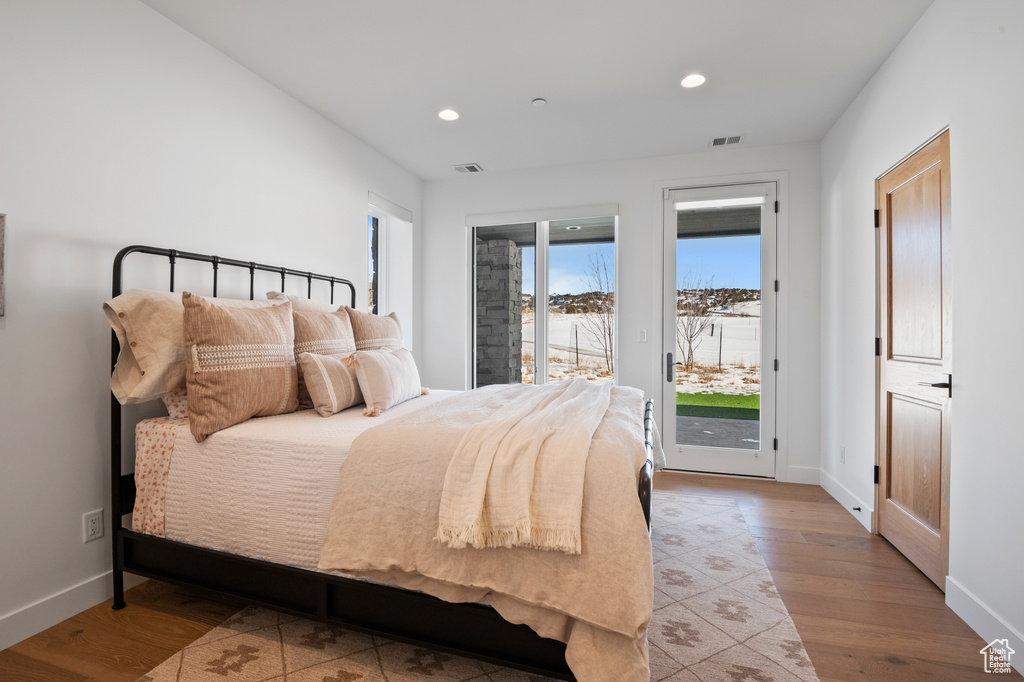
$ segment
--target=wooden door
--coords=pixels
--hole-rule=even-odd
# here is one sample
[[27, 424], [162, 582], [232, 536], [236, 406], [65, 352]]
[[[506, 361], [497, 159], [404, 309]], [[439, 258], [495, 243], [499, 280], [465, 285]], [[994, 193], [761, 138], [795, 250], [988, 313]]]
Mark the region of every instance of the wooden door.
[[879, 476], [876, 498], [878, 531], [944, 591], [948, 564], [949, 480], [952, 380], [949, 134], [947, 130], [877, 181], [876, 197], [879, 214], [879, 271], [881, 297], [880, 354], [878, 369], [878, 434]]

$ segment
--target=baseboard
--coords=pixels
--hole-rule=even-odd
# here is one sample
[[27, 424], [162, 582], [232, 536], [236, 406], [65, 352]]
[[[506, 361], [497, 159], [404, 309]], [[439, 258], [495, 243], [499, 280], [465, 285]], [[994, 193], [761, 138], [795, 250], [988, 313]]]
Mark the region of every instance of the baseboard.
[[[0, 650], [5, 649], [58, 623], [112, 597], [112, 585], [111, 572], [108, 571], [55, 594], [0, 617]], [[125, 573], [125, 588], [127, 589], [145, 581], [145, 578]]]
[[[951, 576], [946, 576], [946, 604], [976, 632], [987, 643], [997, 639], [1008, 639], [1010, 648], [1017, 652], [1024, 652], [1024, 635], [999, 614], [979, 599]], [[1011, 661], [1017, 671], [1024, 668], [1016, 655]], [[981, 664], [981, 655], [979, 651], [979, 667]]]
[[783, 482], [813, 485], [820, 485], [820, 469], [816, 467], [788, 466], [784, 472], [784, 477], [780, 477], [776, 480]]
[[[860, 499], [834, 477], [824, 470], [820, 470], [820, 485], [862, 524], [869, 532], [872, 528], [873, 505]], [[855, 511], [858, 506], [861, 511]]]

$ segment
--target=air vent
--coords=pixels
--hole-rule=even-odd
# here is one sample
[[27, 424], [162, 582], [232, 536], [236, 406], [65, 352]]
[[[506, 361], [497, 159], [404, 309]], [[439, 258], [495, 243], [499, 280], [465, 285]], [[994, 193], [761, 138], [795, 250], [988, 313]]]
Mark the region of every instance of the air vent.
[[471, 164], [455, 165], [454, 168], [457, 172], [464, 173], [478, 173], [483, 171], [482, 167], [475, 163], [469, 163]]
[[737, 144], [742, 141], [742, 135], [738, 135], [734, 136], [712, 137], [708, 144], [709, 147], [717, 147]]

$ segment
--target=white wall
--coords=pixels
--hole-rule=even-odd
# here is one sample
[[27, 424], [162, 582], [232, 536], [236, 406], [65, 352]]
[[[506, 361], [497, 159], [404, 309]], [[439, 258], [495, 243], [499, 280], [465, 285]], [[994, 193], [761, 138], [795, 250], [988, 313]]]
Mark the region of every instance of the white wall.
[[[462, 176], [424, 184], [423, 317], [430, 325], [423, 325], [420, 351], [424, 384], [437, 388], [462, 389], [469, 385], [469, 263], [467, 215], [614, 203], [619, 205], [618, 277], [617, 308], [619, 331], [617, 371], [619, 384], [636, 386], [660, 400], [662, 363], [661, 335], [662, 201], [660, 186], [682, 185], [713, 178], [778, 171], [788, 172], [788, 196], [780, 197], [788, 216], [788, 274], [780, 275], [788, 301], [787, 348], [785, 396], [790, 423], [780, 425], [782, 456], [787, 462], [780, 479], [818, 482], [819, 412], [819, 175], [817, 143], [787, 146], [712, 150], [706, 153], [537, 169], [528, 171]], [[648, 329], [648, 343], [638, 342], [640, 328]]]
[[[359, 288], [358, 301], [366, 300], [366, 210], [370, 190], [420, 214], [420, 180], [135, 0], [5, 0], [0, 6], [0, 213], [7, 213], [7, 316], [0, 319], [0, 649], [109, 596], [108, 414], [109, 334], [100, 306], [110, 295], [110, 264], [118, 248], [133, 243], [148, 243], [352, 277]], [[81, 543], [81, 514], [106, 507], [104, 541]]]
[[[1024, 4], [1017, 0], [936, 0], [822, 142], [822, 484], [844, 503], [873, 507], [874, 432], [875, 236], [871, 224], [875, 179], [947, 125], [950, 129], [951, 159], [954, 396], [952, 406], [950, 560], [946, 602], [987, 640], [1010, 637], [1013, 649], [1024, 652], [1024, 542], [1024, 448], [1017, 411], [1024, 375], [1016, 355], [1024, 330], [1024, 320], [1014, 307], [1019, 289], [1024, 237], [1020, 219], [1021, 161], [1024, 156], [1024, 94], [1020, 67], [1024, 62]], [[839, 463], [839, 445], [847, 445], [846, 464]]]

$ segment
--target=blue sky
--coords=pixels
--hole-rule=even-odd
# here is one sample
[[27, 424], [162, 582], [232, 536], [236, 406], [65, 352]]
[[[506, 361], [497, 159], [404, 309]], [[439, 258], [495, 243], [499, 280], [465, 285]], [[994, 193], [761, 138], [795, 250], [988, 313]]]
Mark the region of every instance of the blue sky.
[[[707, 279], [712, 276], [715, 288], [724, 287], [758, 289], [760, 285], [760, 237], [755, 236], [677, 240], [677, 272], [682, 274], [688, 271]], [[591, 255], [597, 257], [603, 253], [610, 265], [614, 265], [614, 246], [610, 244], [588, 245], [551, 246], [549, 250], [549, 291], [555, 294], [579, 294], [590, 290], [586, 285], [586, 273]], [[534, 248], [523, 248], [523, 292], [534, 293]]]
[[695, 277], [702, 275], [705, 281], [713, 276], [713, 287], [718, 288], [737, 288], [760, 289], [760, 236], [737, 236], [677, 240], [677, 284], [689, 271]]

